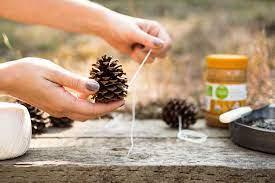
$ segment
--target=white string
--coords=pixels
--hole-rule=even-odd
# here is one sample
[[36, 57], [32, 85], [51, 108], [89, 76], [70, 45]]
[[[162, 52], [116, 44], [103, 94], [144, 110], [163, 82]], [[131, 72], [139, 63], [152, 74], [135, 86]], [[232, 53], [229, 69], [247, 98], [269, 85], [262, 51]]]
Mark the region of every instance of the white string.
[[178, 118], [179, 127], [178, 128], [178, 133], [181, 133], [182, 127], [182, 116], [179, 115]]
[[143, 67], [145, 63], [149, 57], [152, 51], [152, 49], [149, 50], [149, 51], [142, 62], [139, 66], [137, 70], [133, 76], [129, 84], [129, 89], [135, 81], [139, 73]]
[[182, 116], [179, 115], [178, 117], [178, 121], [179, 125], [177, 137], [178, 139], [194, 143], [204, 143], [207, 139], [208, 136], [206, 134], [199, 132], [197, 132], [193, 130], [182, 130]]
[[[135, 114], [136, 98], [136, 88], [134, 87], [132, 99], [132, 120], [130, 133], [130, 137], [131, 145], [127, 154], [127, 157], [129, 157], [129, 156], [132, 151], [134, 147], [134, 132], [135, 118]], [[149, 51], [142, 62], [133, 76], [129, 84], [129, 89], [132, 86], [136, 79], [139, 73], [143, 67], [150, 55], [152, 51], [152, 49], [149, 50]]]
[[135, 114], [136, 98], [136, 89], [134, 89], [132, 99], [132, 121], [131, 126], [130, 137], [131, 145], [129, 150], [128, 151], [127, 157], [129, 156], [132, 151], [134, 147], [134, 132], [135, 118]]

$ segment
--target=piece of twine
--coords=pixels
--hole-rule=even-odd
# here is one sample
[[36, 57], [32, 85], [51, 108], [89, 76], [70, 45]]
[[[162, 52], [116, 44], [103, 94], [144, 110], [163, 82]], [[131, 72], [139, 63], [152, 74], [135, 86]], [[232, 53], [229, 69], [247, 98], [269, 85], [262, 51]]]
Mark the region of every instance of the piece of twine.
[[193, 143], [204, 143], [206, 141], [208, 136], [205, 134], [201, 132], [198, 132], [194, 130], [190, 130], [184, 129], [183, 131], [182, 126], [182, 117], [180, 114], [178, 117], [178, 122], [179, 124], [177, 137], [178, 139]]
[[[134, 132], [135, 118], [135, 114], [136, 98], [136, 88], [134, 85], [132, 92], [133, 90], [132, 103], [132, 118], [130, 134], [130, 139], [131, 145], [128, 151], [127, 156], [128, 158], [129, 156], [133, 150], [134, 146]], [[133, 76], [129, 84], [129, 88], [131, 88], [135, 82], [137, 78], [137, 77], [144, 65], [148, 59], [152, 51], [152, 49], [150, 49], [140, 65], [139, 66], [137, 70]]]
[[133, 76], [129, 84], [129, 88], [131, 88], [131, 87], [136, 80], [139, 73], [143, 67], [150, 55], [152, 51], [152, 49], [150, 49], [142, 62], [139, 66], [137, 70]]
[[134, 147], [134, 132], [135, 118], [135, 114], [136, 98], [136, 89], [134, 89], [132, 99], [132, 120], [131, 124], [130, 137], [131, 146], [130, 147], [127, 154], [127, 157], [129, 157], [129, 156], [132, 151]]

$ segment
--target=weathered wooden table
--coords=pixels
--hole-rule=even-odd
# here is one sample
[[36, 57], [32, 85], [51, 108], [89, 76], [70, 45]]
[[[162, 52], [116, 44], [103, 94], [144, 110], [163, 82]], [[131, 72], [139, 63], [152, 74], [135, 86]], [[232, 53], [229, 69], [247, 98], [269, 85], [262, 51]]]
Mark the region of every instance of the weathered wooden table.
[[83, 123], [75, 123], [73, 128], [65, 130], [53, 129], [46, 134], [38, 136], [32, 139], [31, 147], [27, 154], [17, 159], [0, 162], [0, 182], [35, 182], [39, 181], [56, 182], [63, 182], [67, 181], [78, 182], [275, 182], [275, 156], [245, 149], [232, 144], [229, 138], [229, 134], [227, 130], [218, 130], [205, 127], [204, 121], [200, 121], [195, 125], [194, 129], [206, 133], [209, 137], [205, 143], [201, 144], [196, 144], [178, 140], [176, 137], [177, 131], [167, 128], [165, 124], [161, 121], [145, 120], [147, 121], [137, 121], [135, 131], [135, 146], [133, 152], [130, 157], [126, 157], [130, 143], [129, 137], [130, 125], [130, 120], [109, 122], [105, 120], [99, 120]]

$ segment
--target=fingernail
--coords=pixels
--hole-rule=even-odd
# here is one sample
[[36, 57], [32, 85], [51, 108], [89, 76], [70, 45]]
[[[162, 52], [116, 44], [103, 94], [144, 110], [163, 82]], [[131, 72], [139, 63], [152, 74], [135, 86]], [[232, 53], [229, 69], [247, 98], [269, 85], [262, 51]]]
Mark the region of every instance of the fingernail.
[[86, 88], [91, 91], [98, 91], [100, 87], [99, 83], [94, 80], [88, 80], [86, 84]]
[[158, 48], [164, 47], [163, 46], [164, 42], [162, 40], [158, 39], [154, 39], [153, 44]]

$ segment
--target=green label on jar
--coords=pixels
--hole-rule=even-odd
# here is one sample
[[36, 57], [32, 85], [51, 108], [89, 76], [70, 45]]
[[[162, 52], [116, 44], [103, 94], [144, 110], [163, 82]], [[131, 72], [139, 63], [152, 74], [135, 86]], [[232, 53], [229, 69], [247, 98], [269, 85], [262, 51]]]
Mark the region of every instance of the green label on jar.
[[216, 89], [216, 92], [215, 93], [217, 98], [222, 99], [224, 99], [228, 97], [229, 90], [228, 89], [226, 86], [220, 85], [222, 86], [218, 86]]
[[209, 85], [207, 85], [206, 90], [206, 95], [208, 96], [212, 96], [213, 94], [213, 86]]

